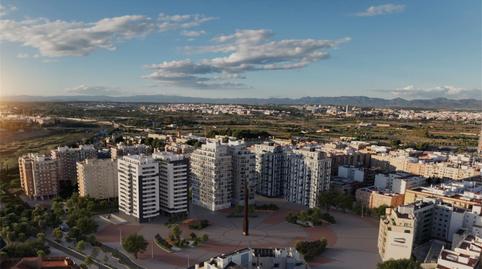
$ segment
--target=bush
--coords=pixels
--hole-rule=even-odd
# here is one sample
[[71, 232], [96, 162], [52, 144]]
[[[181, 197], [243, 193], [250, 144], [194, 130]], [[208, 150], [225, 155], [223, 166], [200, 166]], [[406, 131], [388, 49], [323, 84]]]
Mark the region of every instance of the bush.
[[323, 238], [322, 239], [314, 241], [301, 241], [297, 242], [296, 246], [296, 250], [305, 257], [303, 258], [307, 261], [310, 261], [315, 257], [321, 254], [326, 248], [327, 244], [327, 240]]
[[199, 230], [206, 228], [208, 225], [209, 227], [209, 221], [205, 219], [201, 220], [197, 220], [190, 224], [189, 223], [189, 227], [190, 229]]
[[277, 205], [273, 204], [265, 204], [261, 205], [257, 205], [254, 207], [258, 210], [268, 210], [275, 211], [279, 210], [279, 207]]
[[158, 234], [156, 234], [155, 239], [158, 244], [165, 248], [169, 250], [172, 248], [172, 245]]

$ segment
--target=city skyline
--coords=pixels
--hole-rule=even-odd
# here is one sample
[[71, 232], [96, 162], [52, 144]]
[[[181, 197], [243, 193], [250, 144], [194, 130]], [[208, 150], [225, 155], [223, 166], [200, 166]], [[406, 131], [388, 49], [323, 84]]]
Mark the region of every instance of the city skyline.
[[204, 97], [282, 97], [360, 95], [389, 98], [401, 97], [406, 99], [447, 97], [455, 99], [468, 98], [480, 99], [482, 84], [480, 77], [481, 3], [477, 1], [402, 1], [303, 2], [295, 5], [282, 2], [244, 2], [228, 3], [219, 1], [170, 3], [156, 3], [78, 2], [74, 3], [23, 1], [3, 1], [0, 7], [0, 39], [1, 53], [0, 96], [22, 95], [101, 95], [124, 96], [143, 94], [159, 94]]

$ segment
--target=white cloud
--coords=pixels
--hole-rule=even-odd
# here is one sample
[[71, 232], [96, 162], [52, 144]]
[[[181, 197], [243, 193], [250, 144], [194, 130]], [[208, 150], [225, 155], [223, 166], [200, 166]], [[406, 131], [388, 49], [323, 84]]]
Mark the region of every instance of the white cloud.
[[405, 9], [405, 5], [387, 4], [383, 4], [385, 5], [371, 6], [364, 11], [356, 14], [358, 16], [366, 17], [370, 16], [387, 15], [385, 14], [399, 13], [403, 12]]
[[89, 54], [98, 49], [115, 50], [118, 43], [135, 38], [143, 37], [153, 32], [159, 32], [176, 29], [188, 29], [197, 26], [213, 18], [200, 15], [167, 15], [161, 14], [159, 18], [154, 19], [141, 15], [129, 15], [102, 19], [96, 22], [91, 23], [59, 20], [52, 21], [44, 18], [23, 20], [19, 21], [9, 20], [0, 20], [0, 41], [7, 41], [21, 44], [25, 46], [36, 48], [42, 56], [49, 57], [76, 56], [84, 56]]
[[0, 17], [7, 15], [9, 12], [14, 11], [17, 9], [15, 6], [8, 6], [2, 5], [0, 2]]
[[121, 92], [119, 88], [100, 86], [93, 86], [83, 85], [83, 84], [78, 86], [65, 89], [69, 92], [73, 94], [80, 95], [104, 96], [115, 96], [121, 94]]
[[169, 15], [161, 13], [158, 18], [159, 24], [158, 26], [160, 31], [174, 30], [181, 29], [189, 29], [195, 27], [212, 20], [217, 19], [214, 17], [210, 17], [203, 15], [199, 14], [189, 15], [190, 14], [184, 15]]
[[482, 99], [482, 89], [466, 89], [458, 87], [450, 86], [438, 86], [430, 88], [417, 88], [412, 85], [408, 85], [408, 86], [389, 91], [393, 96], [405, 98], [410, 99], [426, 99], [437, 98], [442, 97], [452, 99]]
[[222, 35], [214, 38], [215, 45], [188, 49], [194, 52], [207, 52], [226, 53], [224, 57], [207, 58], [195, 63], [189, 59], [165, 62], [146, 66], [152, 72], [143, 78], [155, 80], [168, 85], [195, 88], [224, 88], [233, 87], [237, 88], [246, 86], [233, 80], [244, 78], [243, 74], [249, 71], [276, 70], [298, 69], [303, 68], [312, 63], [329, 57], [328, 49], [334, 48], [351, 39], [347, 38], [337, 40], [303, 39], [272, 40], [273, 32], [263, 29], [254, 30], [239, 30], [230, 35]]
[[199, 30], [201, 31], [183, 31], [182, 30], [181, 35], [192, 38], [198, 37], [207, 33], [203, 30]]

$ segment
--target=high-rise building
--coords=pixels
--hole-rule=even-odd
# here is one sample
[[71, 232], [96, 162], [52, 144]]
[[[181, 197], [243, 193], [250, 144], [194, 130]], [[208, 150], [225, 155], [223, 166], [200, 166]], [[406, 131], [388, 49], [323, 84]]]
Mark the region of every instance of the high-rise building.
[[191, 168], [192, 194], [193, 204], [201, 206], [213, 211], [231, 207], [232, 198], [232, 158], [230, 154], [228, 145], [217, 142], [208, 142], [191, 154]]
[[142, 155], [130, 155], [118, 159], [118, 185], [119, 211], [138, 220], [140, 222], [146, 222], [158, 216], [160, 211], [159, 198], [159, 163], [150, 156]]
[[230, 141], [228, 145], [229, 145], [229, 151], [232, 158], [232, 205], [244, 205], [244, 198], [245, 188], [247, 186], [249, 198], [248, 203], [254, 203], [255, 195], [256, 173], [256, 159], [255, 154], [247, 150], [245, 143], [240, 141]]
[[254, 152], [256, 156], [256, 174], [257, 178], [256, 187], [256, 192], [259, 194], [270, 197], [279, 197], [283, 195], [283, 168], [284, 152], [282, 147], [273, 143], [265, 143], [263, 144], [258, 144], [254, 146]]
[[93, 158], [97, 158], [97, 151], [93, 145], [82, 145], [77, 148], [73, 148], [65, 146], [63, 147], [59, 147], [56, 149], [51, 151], [52, 158], [58, 160], [59, 180], [61, 184], [65, 183], [70, 184], [75, 183], [77, 179], [76, 163], [83, 160]]
[[58, 161], [52, 159], [48, 156], [30, 153], [19, 158], [19, 169], [21, 184], [21, 186], [26, 196], [35, 199], [45, 199], [57, 195], [58, 191]]
[[168, 152], [153, 153], [153, 158], [159, 162], [159, 196], [160, 210], [168, 214], [184, 214], [188, 212], [189, 204], [188, 197], [190, 169], [189, 159], [181, 154], [176, 154]]
[[117, 172], [117, 161], [109, 159], [87, 159], [77, 163], [77, 180], [79, 191], [79, 195], [82, 197], [88, 196], [97, 199], [106, 199], [118, 197], [118, 188], [117, 183], [118, 179]]
[[127, 145], [123, 144], [125, 143], [118, 143], [115, 147], [111, 148], [111, 158], [113, 159], [117, 159], [123, 156], [132, 155], [141, 155], [139, 154], [147, 155], [151, 153], [151, 148], [148, 146], [143, 144]]

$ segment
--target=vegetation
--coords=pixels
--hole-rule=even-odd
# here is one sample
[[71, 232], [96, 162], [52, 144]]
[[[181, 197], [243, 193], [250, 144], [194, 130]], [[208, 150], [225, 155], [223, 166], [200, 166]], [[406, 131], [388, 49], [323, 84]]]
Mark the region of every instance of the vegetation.
[[306, 224], [310, 223], [314, 226], [319, 226], [321, 225], [323, 220], [332, 224], [336, 223], [336, 221], [334, 217], [328, 213], [322, 213], [320, 209], [316, 208], [312, 209], [309, 209], [305, 211], [302, 211], [296, 214], [294, 213], [289, 213], [285, 220], [289, 222], [289, 223], [298, 224], [302, 223], [306, 223]]
[[189, 224], [189, 227], [190, 229], [199, 230], [203, 229], [209, 226], [209, 221], [207, 219], [204, 219], [200, 220], [196, 220]]
[[172, 246], [172, 245], [158, 234], [156, 234], [155, 239], [157, 244], [161, 247], [169, 251], [171, 250]]
[[377, 265], [377, 269], [420, 269], [422, 268], [418, 262], [412, 260], [406, 259], [402, 259], [398, 260], [390, 260], [380, 263]]
[[[240, 205], [236, 205], [233, 210], [228, 216], [229, 217], [243, 217], [244, 215], [244, 207]], [[248, 210], [248, 216], [251, 217], [257, 217], [255, 210], [255, 206], [253, 205], [249, 205]]]
[[323, 238], [319, 239], [321, 240], [311, 241], [301, 241], [297, 242], [295, 247], [298, 252], [303, 255], [306, 261], [310, 261], [314, 258], [322, 253], [326, 248], [327, 244], [327, 240]]
[[148, 243], [144, 238], [142, 235], [134, 234], [128, 236], [122, 241], [122, 245], [125, 250], [130, 253], [133, 254], [136, 259], [138, 258], [138, 254], [139, 252], [143, 252], [147, 249]]
[[354, 200], [352, 196], [350, 195], [335, 191], [326, 191], [328, 192], [324, 192], [320, 193], [319, 200], [318, 199], [319, 205], [319, 206], [324, 208], [328, 210], [332, 207], [339, 208], [343, 210], [350, 210], [352, 209]]

